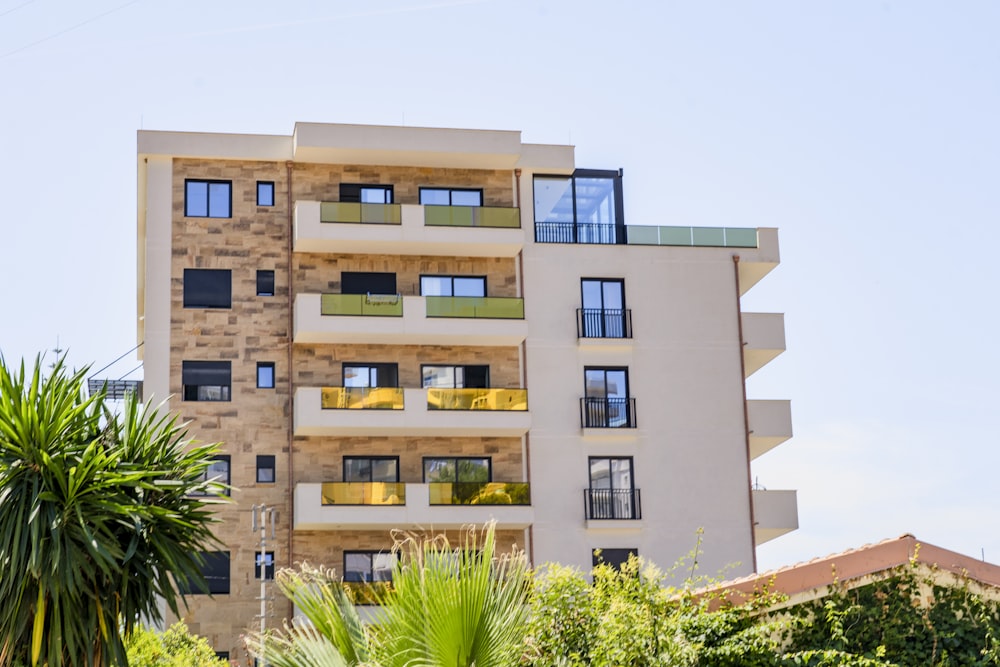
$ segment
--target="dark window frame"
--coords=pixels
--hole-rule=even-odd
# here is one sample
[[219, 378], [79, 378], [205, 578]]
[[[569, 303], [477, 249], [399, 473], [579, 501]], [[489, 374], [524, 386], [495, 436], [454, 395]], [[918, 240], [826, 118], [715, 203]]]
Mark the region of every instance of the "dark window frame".
[[483, 298], [488, 294], [488, 276], [484, 275], [471, 275], [449, 274], [420, 274], [419, 279], [420, 295], [424, 297], [423, 284], [424, 278], [448, 279], [450, 282], [451, 294], [441, 296], [454, 296], [454, 283], [455, 279], [481, 279], [483, 288]]
[[621, 565], [628, 561], [631, 555], [639, 556], [638, 547], [627, 547], [625, 548], [598, 548], [592, 549], [592, 565], [595, 567], [604, 562], [616, 570], [621, 570]]
[[483, 207], [485, 201], [483, 188], [454, 187], [440, 186], [420, 186], [418, 189], [418, 200], [421, 205], [445, 205], [443, 204], [425, 204], [423, 201], [423, 191], [433, 191], [448, 192], [449, 200], [448, 206], [457, 206], [453, 202], [453, 193], [458, 192], [474, 192], [478, 193], [480, 202], [478, 206], [463, 204], [458, 204], [458, 206]]
[[359, 461], [363, 460], [372, 461], [394, 461], [396, 465], [396, 478], [393, 483], [399, 483], [400, 479], [400, 456], [388, 456], [375, 455], [371, 456], [353, 455], [346, 455], [342, 457], [342, 478], [344, 482], [363, 482], [373, 483], [371, 478], [372, 466], [369, 466], [369, 480], [348, 480], [347, 469], [348, 471], [347, 461]]
[[[537, 173], [532, 176], [532, 197], [535, 202], [535, 182], [539, 179], [568, 179], [571, 185], [572, 211], [572, 220], [567, 222], [538, 220], [538, 211], [534, 210], [535, 242], [579, 243], [598, 244], [627, 244], [623, 206], [623, 170], [576, 169], [571, 175]], [[580, 221], [578, 209], [577, 179], [610, 179], [615, 200], [614, 205], [614, 223], [591, 223]], [[540, 225], [569, 225], [567, 233], [565, 228], [546, 234], [540, 234]], [[598, 228], [596, 238], [591, 238], [595, 234], [587, 228], [591, 226]], [[599, 229], [606, 226], [612, 230], [606, 234]]]
[[[222, 491], [222, 495], [228, 496], [232, 494], [230, 488], [232, 480], [232, 457], [228, 454], [218, 454], [211, 457], [212, 461], [217, 462], [226, 462], [225, 480], [212, 477], [212, 480], [223, 484], [227, 487]], [[209, 480], [209, 470], [207, 467], [202, 478], [204, 480]], [[190, 495], [197, 496], [208, 496], [212, 494], [207, 493], [195, 493]]]
[[[480, 369], [484, 368], [486, 380], [484, 387], [469, 387], [463, 378], [463, 387], [455, 387], [456, 380], [451, 388], [491, 388], [491, 377], [489, 364], [437, 364], [429, 363], [427, 364], [421, 364], [421, 384], [422, 388], [434, 388], [424, 384], [424, 369], [428, 367], [457, 369], [458, 368], [467, 369], [471, 368]], [[453, 381], [455, 376], [453, 372]], [[463, 371], [463, 376], [466, 374]], [[446, 388], [444, 387], [436, 387], [439, 388]]]
[[[276, 457], [273, 455], [256, 455], [256, 483], [263, 484], [271, 484], [276, 483]], [[270, 469], [271, 475], [271, 480], [262, 479], [261, 472]]]
[[[275, 362], [257, 362], [256, 367], [256, 387], [260, 389], [276, 389], [276, 375]], [[270, 378], [270, 385], [262, 384], [261, 377], [261, 371], [269, 369], [271, 373]]]
[[[379, 203], [387, 205], [395, 203], [394, 194], [394, 185], [390, 184], [354, 183], [345, 183], [341, 182], [339, 186], [339, 201], [346, 203]], [[379, 190], [388, 195], [388, 201], [380, 202], [363, 202], [363, 192], [367, 190]]]
[[176, 583], [179, 591], [185, 594], [196, 595], [229, 595], [231, 586], [231, 551], [200, 551], [203, 562], [200, 566], [201, 573], [205, 579], [207, 590], [194, 587], [193, 582], [182, 577], [176, 577]]
[[[184, 268], [183, 273], [183, 308], [216, 309], [232, 309], [232, 269]], [[207, 286], [201, 281], [217, 282], [218, 284]], [[221, 298], [224, 293], [225, 298]]]
[[256, 274], [257, 296], [275, 296], [275, 270], [257, 270]]
[[[582, 277], [580, 282], [581, 296], [581, 307], [578, 312], [578, 338], [632, 338], [631, 313], [626, 302], [624, 278]], [[605, 286], [611, 284], [618, 284], [621, 308], [609, 308], [605, 302]], [[586, 287], [587, 283], [597, 283], [600, 296], [600, 307], [587, 306]]]
[[[232, 393], [232, 362], [223, 360], [182, 360], [182, 400], [186, 402], [230, 402]], [[210, 388], [216, 388], [220, 389], [218, 398], [201, 398], [201, 387]], [[215, 383], [201, 382], [188, 382], [189, 379], [196, 379], [199, 375], [221, 380], [225, 378], [226, 382]]]
[[[276, 198], [276, 190], [274, 181], [256, 181], [256, 205], [259, 207], [274, 207]], [[262, 198], [262, 188], [264, 188], [263, 192], [266, 192], [269, 187], [270, 190], [270, 203], [266, 203], [266, 198]], [[265, 203], [261, 203], [263, 199]]]
[[[375, 556], [383, 555], [387, 555], [398, 560], [398, 556], [394, 555], [391, 550], [345, 550], [343, 553], [343, 581], [346, 583], [363, 583], [367, 584], [383, 582], [392, 582], [390, 569], [390, 579], [375, 579]], [[370, 557], [370, 564], [368, 572], [368, 578], [355, 579], [353, 575], [354, 570], [348, 571], [348, 555], [357, 556], [365, 555]]]
[[[274, 551], [265, 551], [264, 571], [265, 581], [273, 581], [275, 577], [275, 564]], [[254, 551], [254, 579], [261, 580], [261, 563], [260, 561], [261, 551]]]
[[588, 365], [584, 367], [584, 396], [587, 396], [587, 386], [586, 379], [588, 371], [604, 371], [604, 398], [608, 398], [607, 387], [607, 371], [624, 371], [625, 387], [624, 399], [631, 398], [629, 374], [629, 366], [620, 366]]
[[485, 460], [487, 465], [487, 478], [486, 483], [493, 482], [493, 477], [492, 456], [425, 456], [421, 458], [422, 472], [422, 483], [428, 483], [427, 476], [426, 462], [430, 460], [449, 461], [454, 461], [455, 479], [447, 483], [460, 483], [458, 462], [463, 460], [480, 461]]
[[[369, 384], [364, 386], [372, 388], [384, 388], [399, 387], [399, 374], [397, 362], [343, 362], [341, 366], [342, 386], [347, 388], [347, 369], [363, 369], [367, 368], [369, 370], [368, 379]], [[383, 384], [378, 381], [380, 373], [384, 375], [386, 371], [391, 371], [393, 377], [395, 377], [395, 384]], [[376, 369], [376, 384], [371, 384], [371, 370]]]
[[[229, 219], [233, 218], [232, 193], [233, 189], [232, 180], [216, 179], [185, 179], [184, 198], [184, 213], [185, 217]], [[212, 206], [211, 185], [223, 184], [228, 186], [227, 215], [212, 215]], [[205, 215], [196, 215], [192, 214], [189, 200], [191, 194], [188, 187], [192, 184], [206, 184], [205, 197]]]

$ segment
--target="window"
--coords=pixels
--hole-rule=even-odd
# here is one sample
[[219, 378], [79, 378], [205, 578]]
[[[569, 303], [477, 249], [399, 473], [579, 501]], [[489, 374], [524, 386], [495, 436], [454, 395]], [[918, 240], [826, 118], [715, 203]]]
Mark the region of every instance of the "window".
[[489, 388], [489, 365], [452, 366], [432, 365], [423, 365], [421, 369], [422, 375], [422, 387], [427, 388]]
[[274, 207], [275, 185], [273, 181], [257, 181], [257, 206], [264, 207]]
[[589, 457], [590, 473], [590, 485], [588, 490], [587, 519], [639, 519], [637, 495], [633, 486], [633, 463], [631, 457]]
[[451, 296], [484, 297], [486, 293], [486, 278], [482, 276], [438, 276], [422, 275], [421, 279], [421, 296]]
[[257, 388], [267, 388], [271, 389], [275, 388], [275, 366], [274, 362], [257, 362]]
[[622, 565], [626, 563], [631, 556], [639, 557], [637, 548], [610, 548], [608, 549], [594, 549], [592, 552], [592, 562], [595, 567], [599, 564], [606, 563], [616, 570], [620, 570]]
[[206, 581], [207, 588], [202, 588], [191, 581], [180, 577], [177, 580], [177, 585], [180, 592], [187, 594], [230, 594], [230, 551], [212, 551], [210, 552], [200, 552], [203, 562], [200, 569], [202, 575]]
[[274, 296], [275, 288], [275, 272], [272, 270], [258, 270], [256, 275], [257, 287], [257, 296]]
[[[204, 480], [226, 485], [228, 487], [231, 483], [231, 455], [215, 455], [211, 463], [206, 470], [202, 478]], [[208, 492], [191, 494], [198, 496], [203, 496], [210, 495]], [[229, 495], [231, 491], [227, 488], [221, 491], [225, 495]]]
[[344, 582], [369, 583], [378, 582], [392, 582], [392, 575], [396, 560], [396, 556], [390, 552], [362, 551], [344, 551]]
[[345, 202], [358, 203], [393, 204], [393, 185], [372, 185], [350, 184], [342, 183], [340, 186], [340, 201]]
[[492, 480], [491, 458], [487, 457], [424, 457], [423, 462], [423, 479], [424, 483], [488, 482]]
[[274, 483], [276, 480], [276, 464], [274, 455], [257, 455], [256, 460], [256, 479], [257, 483]]
[[232, 298], [232, 270], [214, 269], [184, 269], [183, 280], [183, 308], [231, 308]]
[[342, 369], [344, 387], [398, 387], [398, 363], [344, 363]]
[[230, 651], [215, 651], [215, 655], [216, 655], [218, 659], [226, 661], [230, 659]]
[[231, 361], [182, 361], [182, 372], [183, 401], [230, 401], [231, 373]]
[[399, 458], [388, 456], [364, 457], [344, 456], [343, 461], [343, 478], [345, 482], [384, 482], [395, 483], [399, 482]]
[[629, 397], [628, 380], [628, 371], [624, 368], [599, 368], [587, 367], [585, 371], [585, 397], [583, 401], [583, 426], [589, 428], [635, 428], [634, 399]]
[[185, 217], [231, 218], [231, 181], [191, 180], [185, 180]]
[[583, 306], [578, 319], [578, 336], [582, 338], [631, 338], [630, 316], [625, 308], [624, 293], [624, 280], [617, 279], [583, 278], [581, 282]]
[[483, 196], [483, 189], [437, 188], [423, 188], [419, 189], [420, 204], [425, 205], [466, 206], [482, 206]]
[[264, 570], [265, 580], [273, 580], [275, 575], [274, 552], [264, 552], [263, 559], [261, 552], [256, 552], [254, 558], [255, 562], [254, 571], [254, 579], [261, 579], [261, 573], [262, 559]]
[[341, 293], [346, 294], [397, 294], [396, 279], [396, 273], [380, 272], [346, 272], [341, 273]]
[[577, 169], [572, 176], [535, 176], [534, 181], [534, 201], [536, 242], [616, 244], [626, 242], [622, 206], [621, 171], [591, 170]]

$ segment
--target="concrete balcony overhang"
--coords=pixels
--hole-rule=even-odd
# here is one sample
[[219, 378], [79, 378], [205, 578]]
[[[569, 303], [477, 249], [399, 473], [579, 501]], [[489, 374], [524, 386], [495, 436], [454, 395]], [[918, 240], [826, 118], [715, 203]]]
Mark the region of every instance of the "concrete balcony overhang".
[[790, 401], [786, 400], [747, 400], [750, 449], [751, 460], [755, 459], [770, 450], [791, 438], [793, 434]]
[[743, 349], [745, 377], [748, 377], [786, 350], [785, 339], [784, 314], [780, 313], [754, 313], [746, 312], [741, 314], [744, 343]]
[[499, 529], [525, 529], [534, 522], [534, 507], [523, 505], [430, 505], [429, 484], [406, 484], [406, 505], [322, 505], [322, 483], [300, 483], [295, 486], [294, 506], [295, 510], [293, 529], [298, 530], [387, 530], [398, 528], [457, 529], [469, 524], [483, 524], [494, 519]]
[[448, 437], [520, 437], [529, 431], [531, 420], [530, 412], [526, 410], [444, 410], [428, 408], [428, 389], [416, 388], [404, 388], [404, 406], [402, 410], [364, 409], [322, 409], [322, 389], [318, 387], [301, 387], [296, 390], [294, 400], [294, 436], [333, 436], [378, 435], [387, 436], [432, 435]]
[[525, 319], [508, 319], [428, 317], [426, 298], [421, 296], [402, 296], [402, 315], [398, 317], [361, 315], [322, 315], [321, 294], [297, 294], [294, 305], [294, 342], [301, 344], [357, 343], [423, 345], [517, 346], [526, 339], [528, 327]]
[[760, 545], [787, 533], [798, 529], [797, 494], [796, 490], [753, 490], [754, 516], [755, 523], [754, 530], [756, 544]]
[[740, 261], [738, 266], [740, 287], [740, 295], [744, 294], [779, 264], [780, 258], [777, 228], [757, 228], [757, 248], [739, 250]]
[[400, 204], [400, 224], [347, 223], [321, 222], [321, 201], [296, 201], [294, 209], [294, 228], [293, 247], [296, 252], [351, 254], [417, 255], [484, 257], [514, 257], [523, 249], [524, 233], [521, 228], [498, 227], [426, 226], [425, 206]]

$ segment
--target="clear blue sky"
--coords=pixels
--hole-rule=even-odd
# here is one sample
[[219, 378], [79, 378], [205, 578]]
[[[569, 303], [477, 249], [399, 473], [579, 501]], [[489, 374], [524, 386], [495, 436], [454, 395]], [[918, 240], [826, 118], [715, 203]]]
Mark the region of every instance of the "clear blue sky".
[[296, 120], [522, 130], [525, 142], [576, 144], [578, 166], [625, 169], [625, 219], [636, 224], [779, 227], [783, 263], [745, 297], [745, 310], [785, 311], [788, 351], [750, 379], [750, 398], [792, 398], [795, 438], [753, 463], [753, 473], [766, 488], [798, 488], [801, 530], [761, 547], [760, 566], [770, 568], [908, 532], [928, 542], [1000, 563], [1000, 501], [993, 481], [1000, 466], [997, 242], [1000, 209], [1000, 4], [992, 0], [786, 0], [590, 1], [432, 0], [304, 1], [0, 0], [0, 250], [0, 349], [9, 361], [62, 344], [74, 364], [109, 362], [134, 345], [136, 129], [289, 134]]

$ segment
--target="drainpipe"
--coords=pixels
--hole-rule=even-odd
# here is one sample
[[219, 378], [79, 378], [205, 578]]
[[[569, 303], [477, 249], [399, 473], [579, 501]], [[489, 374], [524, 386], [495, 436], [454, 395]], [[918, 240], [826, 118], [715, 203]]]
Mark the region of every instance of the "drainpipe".
[[755, 518], [752, 483], [749, 419], [746, 390], [746, 379], [744, 349], [746, 343], [743, 336], [739, 267], [740, 256], [735, 253], [732, 257], [733, 262], [738, 338], [740, 345], [739, 355], [740, 361], [740, 381], [742, 392], [742, 402], [744, 422], [745, 446], [747, 481], [747, 487], [750, 519], [753, 573], [757, 572], [757, 563], [755, 529], [756, 523]]
[[[523, 436], [524, 469], [526, 478], [530, 486], [531, 480], [530, 431]], [[528, 389], [527, 376], [527, 355], [526, 340], [520, 344], [521, 362], [521, 380], [523, 388]], [[518, 210], [520, 220], [520, 202], [521, 198], [520, 187], [522, 170], [515, 167], [514, 172], [515, 179], [514, 204]], [[533, 524], [527, 528], [527, 555], [532, 567], [535, 563], [534, 556]], [[523, 251], [519, 251], [517, 258], [518, 281], [520, 288], [520, 295], [523, 300], [524, 292]], [[529, 411], [530, 409], [530, 396], [529, 398]]]
[[[293, 356], [294, 298], [293, 247], [294, 225], [292, 184], [293, 161], [286, 161], [286, 181], [287, 185], [286, 202], [288, 225], [287, 256], [288, 304], [287, 329], [288, 395], [288, 453], [287, 462], [288, 492], [287, 532], [288, 565], [290, 566], [295, 562], [293, 552], [294, 482], [293, 466], [294, 438], [294, 409]], [[291, 616], [291, 602], [287, 614]]]

